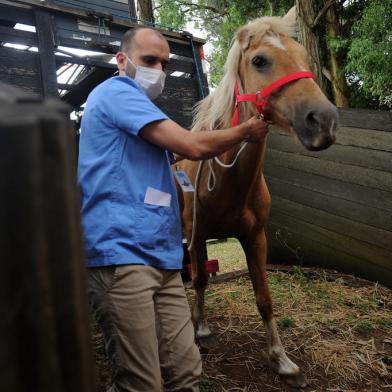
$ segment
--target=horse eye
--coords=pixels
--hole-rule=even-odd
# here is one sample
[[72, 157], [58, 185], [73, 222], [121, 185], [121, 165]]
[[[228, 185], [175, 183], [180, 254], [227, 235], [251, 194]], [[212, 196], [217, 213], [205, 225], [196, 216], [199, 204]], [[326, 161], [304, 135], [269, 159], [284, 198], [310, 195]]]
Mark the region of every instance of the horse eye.
[[257, 55], [259, 56], [255, 56], [252, 60], [252, 64], [256, 67], [259, 68], [263, 68], [269, 65], [270, 64], [268, 60], [268, 59], [263, 56]]

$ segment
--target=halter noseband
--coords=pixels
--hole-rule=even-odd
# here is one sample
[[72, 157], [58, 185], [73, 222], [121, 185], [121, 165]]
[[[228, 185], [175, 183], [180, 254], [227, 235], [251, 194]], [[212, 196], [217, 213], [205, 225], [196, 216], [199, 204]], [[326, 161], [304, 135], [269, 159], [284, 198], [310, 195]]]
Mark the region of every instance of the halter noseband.
[[272, 83], [264, 89], [259, 91], [254, 94], [246, 94], [240, 95], [239, 92], [238, 81], [236, 81], [235, 86], [235, 111], [232, 120], [232, 126], [238, 125], [239, 119], [239, 103], [247, 101], [250, 102], [255, 102], [256, 107], [259, 114], [263, 114], [265, 108], [267, 104], [267, 97], [274, 91], [284, 85], [292, 82], [299, 79], [306, 78], [310, 78], [316, 81], [316, 76], [312, 72], [308, 71], [300, 71], [285, 76]]

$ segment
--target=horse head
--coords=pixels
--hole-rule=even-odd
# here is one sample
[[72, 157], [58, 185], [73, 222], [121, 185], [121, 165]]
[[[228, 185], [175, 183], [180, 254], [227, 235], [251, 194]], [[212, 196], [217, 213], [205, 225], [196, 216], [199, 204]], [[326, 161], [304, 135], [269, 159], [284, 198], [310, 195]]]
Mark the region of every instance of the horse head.
[[[236, 37], [237, 45], [240, 49], [239, 76], [245, 92], [256, 92], [261, 91], [274, 82], [285, 76], [309, 69], [306, 52], [303, 46], [290, 37], [296, 22], [296, 13], [294, 6], [284, 18], [260, 18], [253, 21], [239, 30]], [[316, 83], [310, 78], [303, 78], [286, 84], [271, 93], [264, 111], [266, 119], [274, 123], [281, 128], [295, 133], [306, 148], [312, 150], [322, 150], [334, 143], [338, 117], [336, 108], [330, 103]]]
[[[240, 94], [252, 95], [257, 97], [278, 81], [294, 75], [305, 74], [309, 69], [307, 61], [307, 54], [303, 46], [294, 40], [296, 21], [296, 11], [294, 6], [284, 17], [263, 17], [256, 19], [239, 29], [235, 37], [225, 65], [225, 75], [213, 95], [214, 102], [209, 102], [209, 125], [225, 127], [230, 126], [228, 119], [232, 118], [238, 104], [241, 120], [246, 119], [257, 112], [257, 107], [254, 102], [236, 102], [236, 87]], [[294, 133], [308, 150], [323, 150], [335, 142], [338, 119], [337, 109], [325, 96], [313, 79], [309, 75], [279, 85], [269, 94], [264, 103], [263, 113], [267, 121], [290, 133]], [[196, 123], [203, 119], [196, 115]], [[218, 109], [217, 102], [224, 107]], [[202, 108], [208, 102], [200, 104]]]

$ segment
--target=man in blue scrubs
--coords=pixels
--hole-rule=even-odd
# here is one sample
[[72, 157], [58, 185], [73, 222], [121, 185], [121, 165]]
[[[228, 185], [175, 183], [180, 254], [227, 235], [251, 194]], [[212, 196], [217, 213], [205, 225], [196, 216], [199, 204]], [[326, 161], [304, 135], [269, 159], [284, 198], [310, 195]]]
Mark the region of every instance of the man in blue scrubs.
[[176, 190], [166, 150], [193, 160], [206, 159], [228, 150], [245, 139], [256, 142], [264, 139], [268, 127], [261, 119], [253, 118], [238, 126], [225, 130], [191, 133], [172, 121], [151, 101], [162, 91], [165, 78], [164, 69], [169, 60], [169, 45], [158, 31], [146, 28], [138, 28], [126, 32], [119, 52], [116, 56], [119, 74], [96, 87], [88, 97], [82, 123], [78, 172], [82, 198], [82, 212], [87, 264], [89, 271], [89, 296], [92, 308], [105, 336], [106, 348], [114, 369], [113, 384], [109, 391], [151, 392], [168, 391], [199, 391], [199, 379], [201, 372], [200, 354], [194, 342], [194, 333], [189, 309], [180, 275], [183, 255], [181, 223]]

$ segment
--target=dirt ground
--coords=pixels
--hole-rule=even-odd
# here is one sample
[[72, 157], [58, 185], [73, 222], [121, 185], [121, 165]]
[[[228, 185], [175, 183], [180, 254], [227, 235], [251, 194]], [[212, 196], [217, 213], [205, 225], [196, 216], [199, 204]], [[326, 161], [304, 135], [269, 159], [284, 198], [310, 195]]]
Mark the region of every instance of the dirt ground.
[[[274, 304], [274, 310], [282, 342], [289, 357], [301, 367], [309, 385], [303, 392], [381, 392], [392, 391], [392, 290], [367, 281], [329, 271], [297, 268], [289, 272], [273, 271], [269, 273], [270, 289]], [[266, 353], [266, 336], [263, 324], [257, 312], [250, 282], [245, 273], [227, 281], [211, 283], [206, 294], [206, 307], [210, 327], [218, 338], [218, 343], [212, 350], [201, 349], [203, 360], [202, 392], [266, 392], [299, 390], [290, 388], [269, 368]], [[94, 325], [94, 345], [96, 349], [96, 359], [102, 392], [110, 381], [110, 369], [104, 353], [103, 340], [98, 328]], [[193, 301], [193, 291], [187, 287], [189, 301]]]

